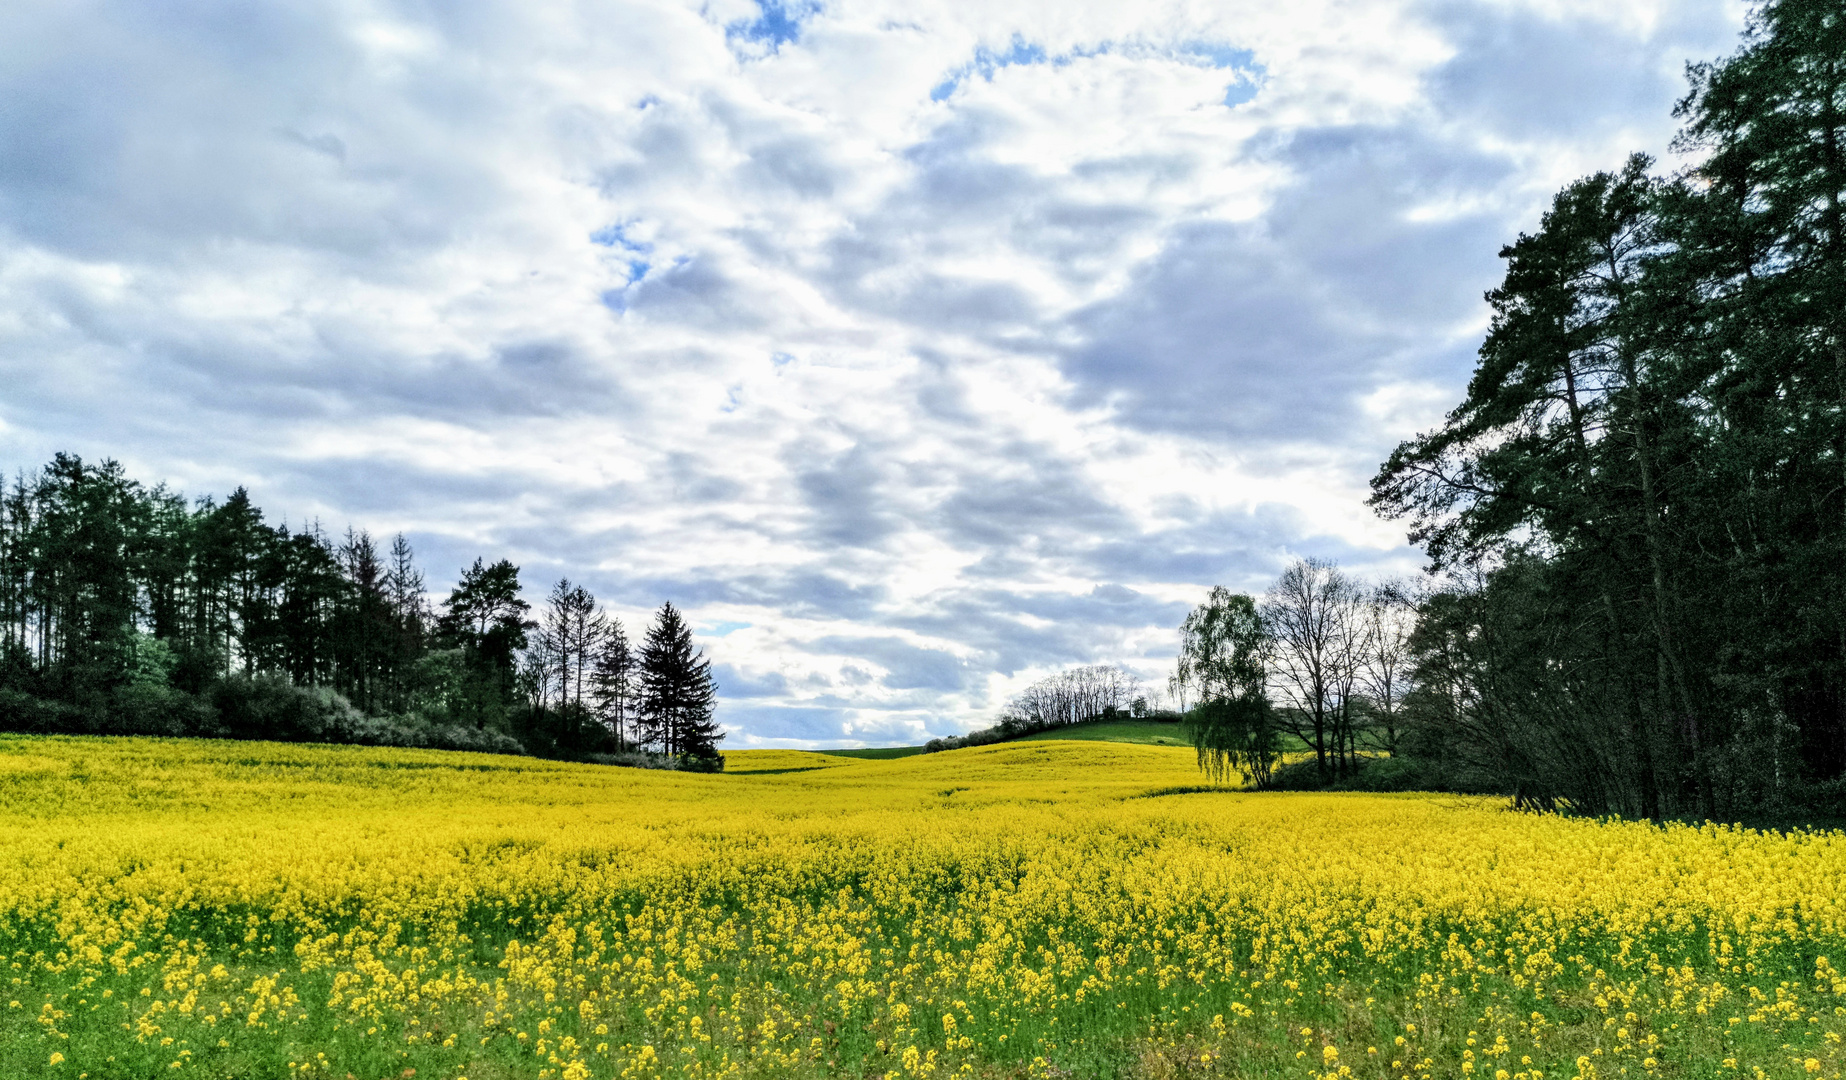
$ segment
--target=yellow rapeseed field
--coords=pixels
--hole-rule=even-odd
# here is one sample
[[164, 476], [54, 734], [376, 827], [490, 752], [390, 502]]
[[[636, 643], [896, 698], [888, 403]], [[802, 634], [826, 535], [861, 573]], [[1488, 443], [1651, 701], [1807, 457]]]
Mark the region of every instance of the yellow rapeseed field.
[[1249, 795], [1203, 789], [1187, 749], [1041, 741], [877, 762], [781, 751], [734, 753], [727, 775], [686, 775], [437, 752], [190, 741], [0, 737], [0, 945], [9, 966], [0, 1015], [0, 1076], [499, 1080], [682, 1076], [1089, 1076], [1466, 1077], [1477, 1080], [1841, 1076], [1846, 995], [1846, 836], [1596, 822], [1513, 813], [1496, 800], [1425, 796]]

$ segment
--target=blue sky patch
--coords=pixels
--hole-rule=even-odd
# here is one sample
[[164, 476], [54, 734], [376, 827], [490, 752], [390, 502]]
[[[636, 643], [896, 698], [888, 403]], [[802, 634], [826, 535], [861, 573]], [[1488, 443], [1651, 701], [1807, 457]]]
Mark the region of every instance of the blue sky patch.
[[781, 0], [757, 0], [758, 14], [755, 19], [737, 21], [727, 25], [725, 31], [727, 41], [753, 43], [771, 53], [777, 52], [783, 44], [798, 41], [805, 23], [821, 10], [821, 5], [814, 1], [786, 3]]
[[651, 252], [654, 246], [650, 243], [634, 239], [627, 231], [637, 224], [633, 220], [611, 224], [590, 234], [591, 242], [600, 246], [619, 247], [627, 251], [643, 254]]
[[1242, 80], [1230, 84], [1227, 88], [1223, 103], [1226, 107], [1235, 107], [1251, 100], [1255, 97], [1261, 88], [1261, 84], [1255, 80]]
[[646, 276], [651, 267], [651, 263], [647, 256], [653, 251], [654, 244], [636, 239], [627, 234], [636, 222], [629, 221], [611, 224], [590, 234], [589, 238], [592, 243], [600, 246], [618, 249], [627, 254], [626, 265], [630, 285]]
[[1261, 66], [1256, 64], [1253, 51], [1233, 47], [1224, 43], [1192, 42], [1181, 47], [1179, 51], [1184, 55], [1197, 59], [1214, 68], [1224, 69], [1229, 68], [1244, 71], [1261, 70]]
[[1227, 86], [1223, 104], [1228, 107], [1235, 107], [1253, 99], [1263, 87], [1267, 71], [1256, 59], [1253, 50], [1238, 48], [1221, 42], [1189, 42], [1179, 48], [1179, 52], [1182, 56], [1215, 69], [1232, 71], [1239, 77]]
[[982, 47], [977, 49], [973, 61], [957, 70], [930, 91], [931, 101], [942, 101], [949, 97], [969, 75], [977, 75], [990, 82], [997, 71], [1010, 66], [1040, 64], [1051, 60], [1043, 47], [1025, 40], [1016, 33], [1005, 51], [998, 52]]
[[[1077, 59], [1105, 54], [1113, 49], [1110, 42], [1053, 55], [1040, 46], [1016, 34], [1003, 52], [979, 47], [971, 62], [953, 71], [929, 92], [931, 101], [945, 101], [972, 75], [990, 82], [998, 71], [1011, 66], [1045, 64], [1062, 67]], [[1227, 87], [1224, 104], [1233, 107], [1252, 99], [1261, 89], [1266, 70], [1256, 61], [1254, 51], [1221, 43], [1200, 41], [1187, 43], [1178, 49], [1179, 55], [1187, 60], [1217, 69], [1232, 71], [1239, 77]]]

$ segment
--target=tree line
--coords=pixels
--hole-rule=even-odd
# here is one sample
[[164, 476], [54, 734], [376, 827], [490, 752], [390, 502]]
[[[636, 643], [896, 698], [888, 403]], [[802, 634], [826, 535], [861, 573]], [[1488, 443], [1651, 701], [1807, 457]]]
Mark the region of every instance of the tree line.
[[1409, 610], [1400, 698], [1341, 658], [1344, 650], [1378, 635], [1338, 630], [1352, 619], [1331, 566], [1297, 566], [1284, 604], [1216, 595], [1186, 633], [1205, 670], [1180, 672], [1208, 706], [1197, 723], [1206, 762], [1250, 755], [1265, 712], [1313, 745], [1322, 772], [1352, 767], [1357, 715], [1384, 732], [1377, 752], [1403, 749], [1482, 778], [1528, 805], [1651, 818], [1731, 818], [1780, 809], [1793, 816], [1846, 810], [1846, 14], [1835, 0], [1777, 0], [1755, 9], [1735, 55], [1690, 67], [1675, 147], [1691, 164], [1664, 174], [1644, 155], [1565, 186], [1537, 226], [1504, 248], [1505, 280], [1486, 296], [1493, 316], [1464, 398], [1437, 428], [1400, 444], [1373, 479], [1372, 506], [1405, 522], [1431, 564]]
[[1120, 717], [1147, 717], [1152, 711], [1140, 682], [1134, 675], [1118, 665], [1086, 665], [1059, 672], [1037, 681], [1011, 698], [994, 725], [959, 736], [942, 737], [929, 741], [924, 748], [929, 752], [989, 744], [1066, 726], [1114, 719]]
[[1354, 779], [1375, 755], [1395, 755], [1404, 749], [1405, 726], [1415, 675], [1412, 645], [1418, 620], [1412, 584], [1394, 581], [1365, 586], [1325, 560], [1305, 559], [1288, 566], [1262, 598], [1215, 587], [1181, 624], [1179, 653], [1169, 685], [1180, 704], [1185, 731], [1199, 750], [1201, 767], [1219, 778], [1241, 770], [1260, 788], [1271, 787], [1288, 738], [1311, 753], [1312, 776], [1322, 783]]
[[0, 725], [10, 730], [120, 732], [373, 742], [583, 757], [597, 755], [685, 767], [717, 767], [716, 684], [679, 611], [665, 603], [639, 643], [580, 586], [560, 580], [535, 619], [512, 562], [476, 559], [440, 604], [433, 603], [409, 543], [401, 534], [383, 547], [362, 529], [330, 537], [317, 526], [269, 525], [242, 487], [223, 500], [190, 501], [163, 485], [148, 487], [128, 477], [118, 463], [60, 454], [35, 474], [20, 474], [0, 496]]

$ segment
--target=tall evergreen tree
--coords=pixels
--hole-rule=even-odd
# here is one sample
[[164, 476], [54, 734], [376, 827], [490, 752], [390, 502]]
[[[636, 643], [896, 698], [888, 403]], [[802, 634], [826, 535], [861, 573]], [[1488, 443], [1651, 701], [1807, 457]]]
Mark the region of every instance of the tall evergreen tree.
[[38, 563], [29, 591], [37, 593], [39, 664], [57, 692], [70, 696], [90, 687], [106, 688], [124, 679], [131, 657], [129, 636], [137, 610], [138, 591], [132, 574], [131, 551], [138, 515], [139, 485], [128, 479], [115, 461], [91, 467], [75, 456], [59, 454], [42, 476], [35, 499], [39, 506], [29, 542]]
[[627, 749], [631, 744], [631, 724], [636, 713], [638, 676], [634, 656], [622, 622], [612, 615], [595, 662], [592, 678], [592, 696], [597, 717], [613, 736], [618, 749]]
[[709, 669], [709, 661], [693, 646], [690, 629], [670, 602], [662, 605], [641, 649], [638, 665], [640, 688], [639, 717], [646, 740], [671, 755], [710, 760], [718, 757], [717, 745], [723, 738], [713, 718], [717, 689]]
[[541, 631], [545, 639], [552, 671], [550, 681], [556, 696], [552, 701], [556, 708], [583, 711], [591, 699], [593, 673], [607, 629], [607, 619], [598, 608], [593, 594], [566, 579], [560, 579], [551, 591]]
[[1466, 398], [1441, 428], [1401, 445], [1374, 480], [1374, 505], [1408, 519], [1436, 566], [1465, 583], [1429, 598], [1418, 648], [1418, 711], [1452, 717], [1458, 735], [1481, 749], [1480, 762], [1538, 801], [1563, 797], [1580, 810], [1662, 816], [1725, 814], [1756, 801], [1786, 799], [1793, 779], [1832, 780], [1846, 774], [1846, 14], [1835, 0], [1773, 0], [1752, 13], [1742, 50], [1720, 63], [1693, 66], [1678, 148], [1696, 160], [1682, 176], [1653, 178], [1645, 158], [1565, 187], [1535, 233], [1508, 246], [1506, 282], [1489, 296], [1495, 316]]
[[340, 665], [335, 685], [365, 710], [373, 711], [380, 707], [397, 643], [392, 604], [388, 591], [387, 569], [369, 532], [349, 529], [338, 553], [350, 587], [339, 624], [336, 640]]
[[391, 711], [401, 711], [409, 701], [416, 664], [426, 650], [432, 624], [423, 572], [415, 564], [414, 552], [406, 537], [401, 532], [394, 537], [387, 558], [383, 592], [389, 609], [392, 632], [386, 698]]

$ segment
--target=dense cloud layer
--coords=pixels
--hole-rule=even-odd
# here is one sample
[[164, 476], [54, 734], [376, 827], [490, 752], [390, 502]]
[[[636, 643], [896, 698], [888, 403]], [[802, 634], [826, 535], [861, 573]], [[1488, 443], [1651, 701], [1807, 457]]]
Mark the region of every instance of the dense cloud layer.
[[69, 449], [202, 494], [246, 484], [270, 514], [408, 533], [436, 583], [482, 552], [519, 561], [535, 598], [560, 573], [585, 582], [634, 625], [663, 598], [686, 607], [716, 663], [733, 744], [907, 742], [980, 723], [1009, 692], [1062, 665], [1118, 661], [1160, 678], [1186, 606], [1213, 583], [1256, 589], [1294, 554], [1327, 554], [1359, 569], [1409, 569], [1416, 557], [1361, 505], [1366, 478], [1389, 447], [1454, 401], [1469, 369], [1500, 244], [1531, 223], [1558, 184], [1638, 150], [1664, 153], [1684, 62], [1730, 51], [1742, 9], [1692, 2], [1090, 4], [544, 3], [98, 3], [0, 8], [0, 439], [14, 467]]

